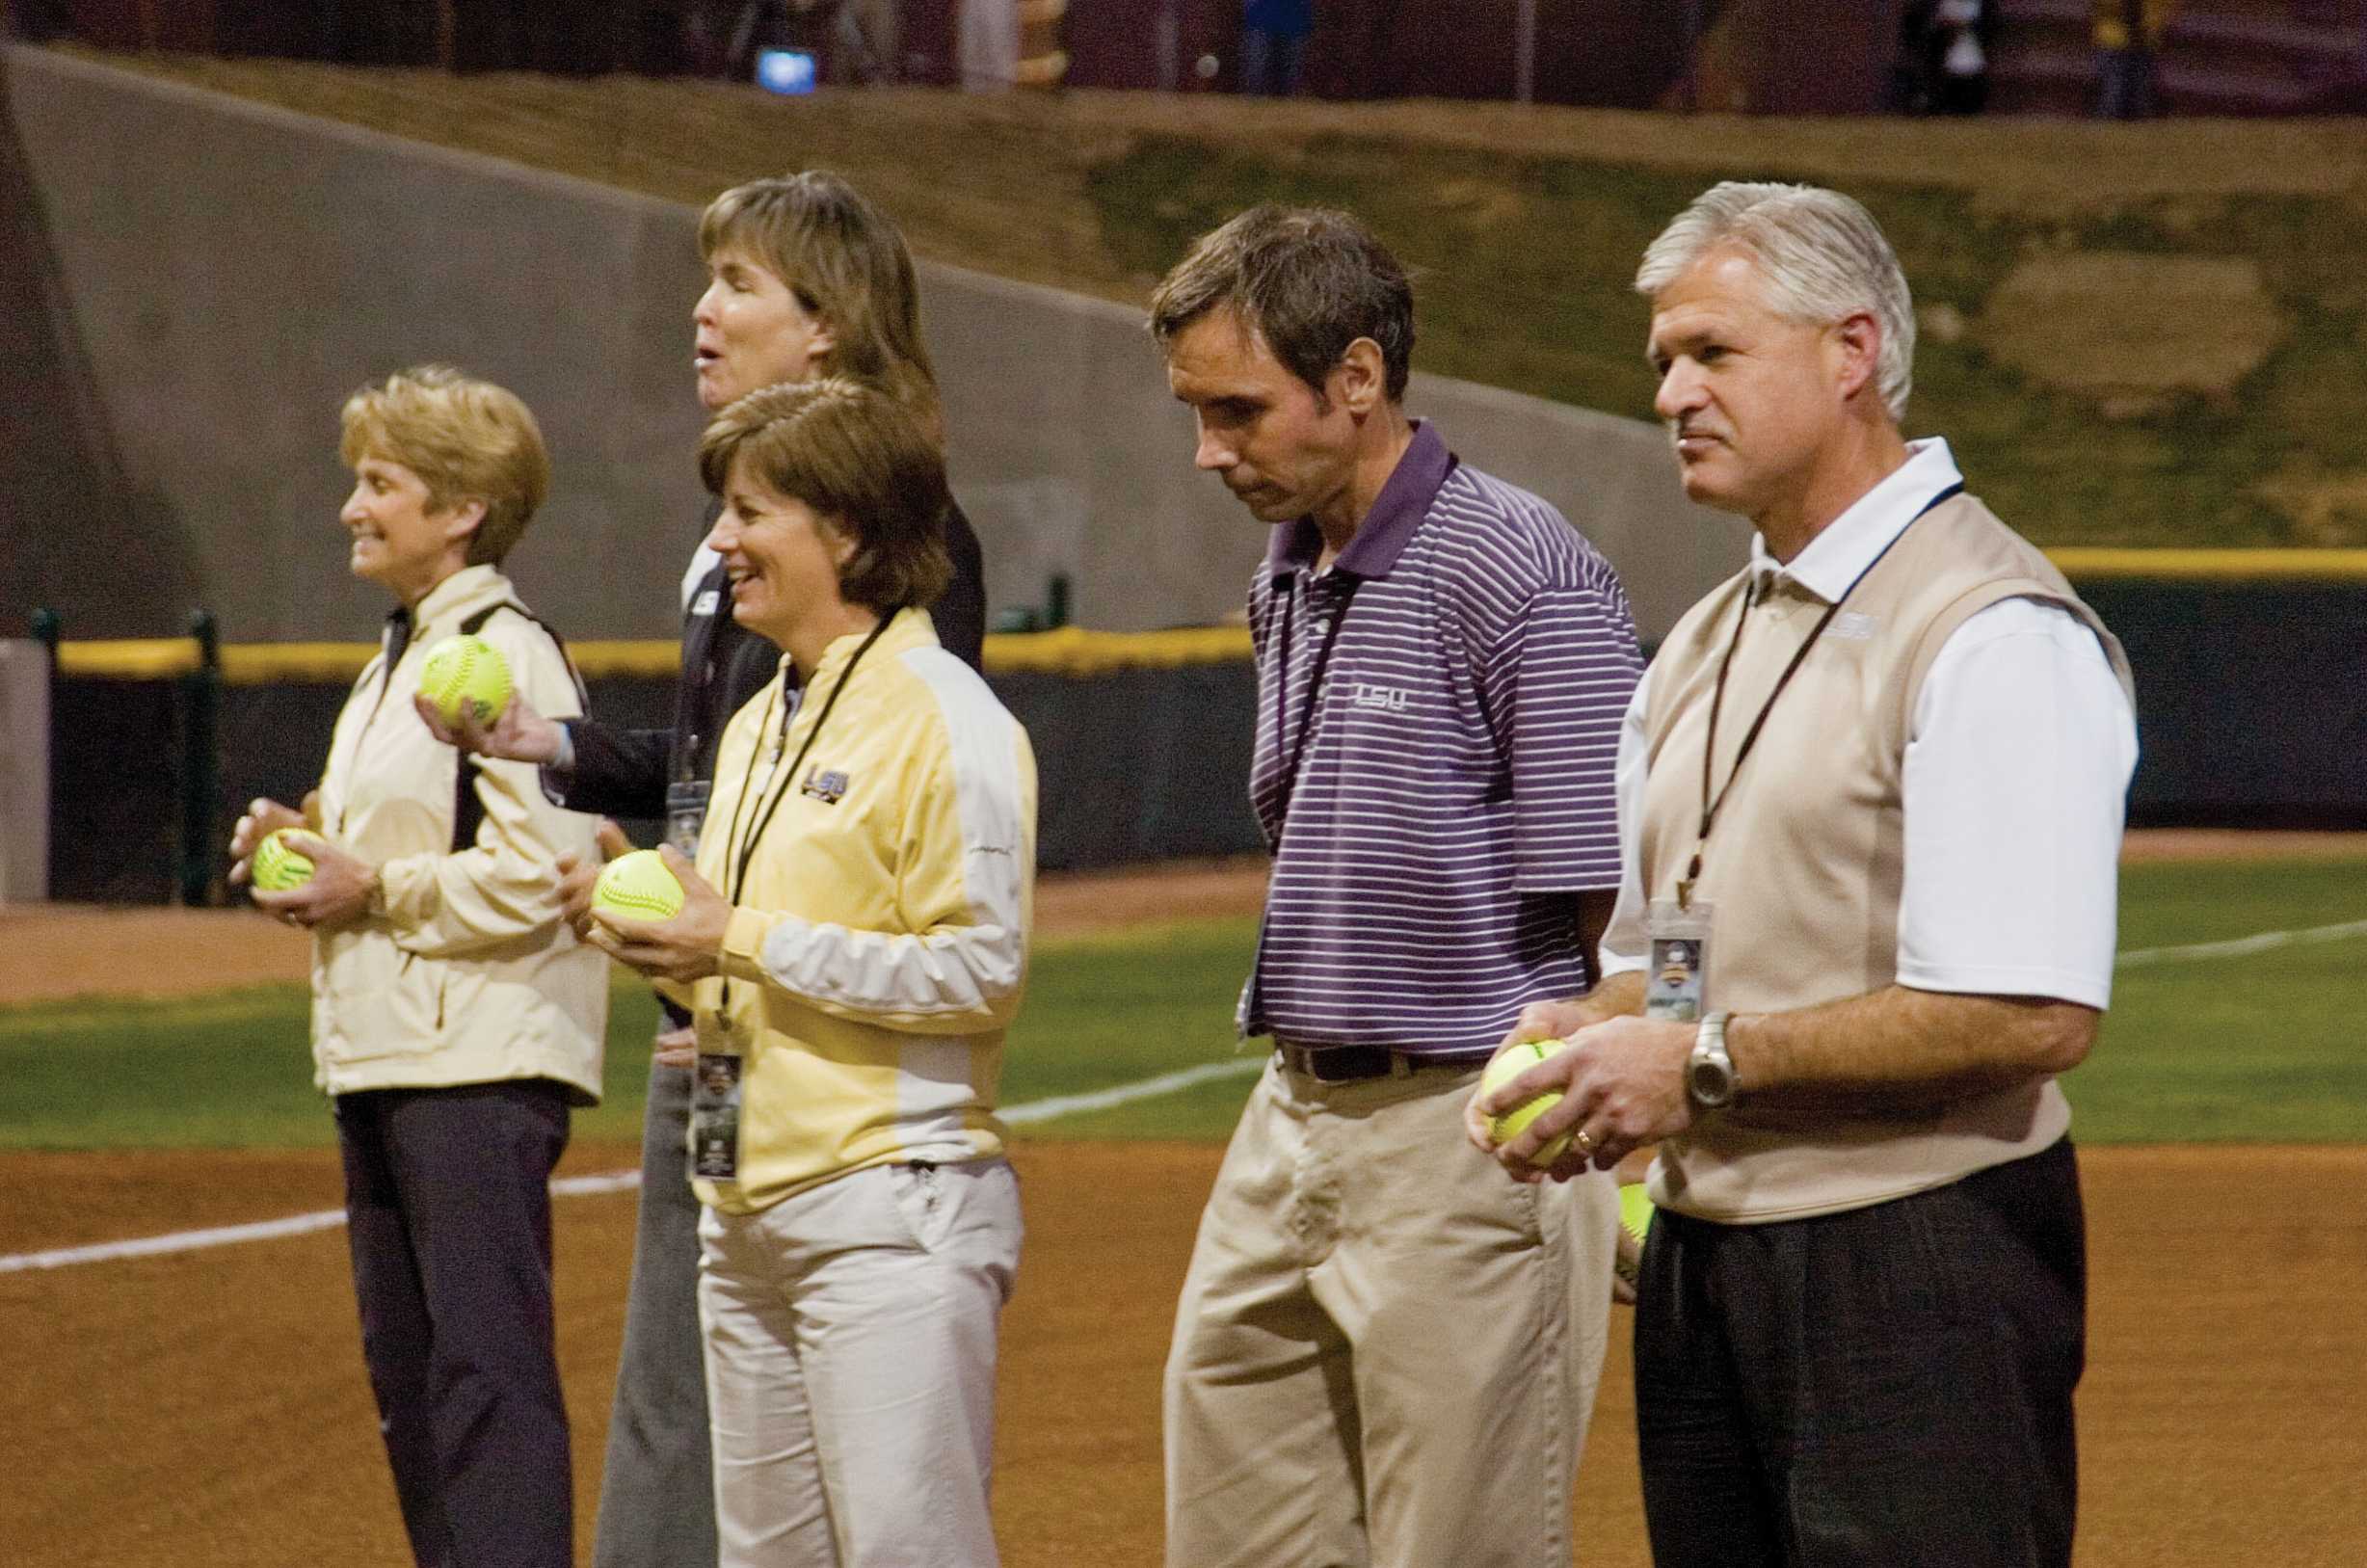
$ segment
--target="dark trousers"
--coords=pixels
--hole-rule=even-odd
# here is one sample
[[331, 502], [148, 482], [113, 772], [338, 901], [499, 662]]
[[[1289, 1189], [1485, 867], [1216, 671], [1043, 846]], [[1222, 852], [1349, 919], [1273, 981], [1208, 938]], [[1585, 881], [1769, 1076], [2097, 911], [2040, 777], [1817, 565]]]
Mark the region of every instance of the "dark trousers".
[[2069, 1564], [2077, 1499], [2073, 1392], [2085, 1363], [2085, 1240], [2076, 1162], [2069, 1142], [1914, 1197], [1842, 1214], [1768, 1225], [1723, 1226], [1661, 1211], [1644, 1249], [1634, 1350], [1644, 1500], [1656, 1568], [1991, 1568]]
[[1293, 96], [1297, 90], [1306, 42], [1306, 37], [1277, 34], [1256, 29], [1245, 29], [1238, 39], [1237, 92], [1247, 95]]
[[570, 1114], [565, 1089], [545, 1079], [436, 1089], [369, 1091], [339, 1096], [334, 1102], [346, 1184], [350, 1244], [365, 1357], [412, 1552], [420, 1568], [564, 1568], [572, 1561], [572, 1477], [568, 1428], [554, 1349], [548, 1178], [568, 1141]]
[[697, 1301], [702, 1207], [685, 1175], [691, 1071], [652, 1063], [649, 1077], [636, 1237], [623, 1342], [613, 1401], [596, 1529], [594, 1568], [713, 1568], [718, 1555], [703, 1338]]
[[2152, 119], [2160, 113], [2155, 56], [2149, 48], [2134, 47], [2116, 50], [2097, 50], [2097, 90], [2095, 113], [2098, 118], [2116, 120]]

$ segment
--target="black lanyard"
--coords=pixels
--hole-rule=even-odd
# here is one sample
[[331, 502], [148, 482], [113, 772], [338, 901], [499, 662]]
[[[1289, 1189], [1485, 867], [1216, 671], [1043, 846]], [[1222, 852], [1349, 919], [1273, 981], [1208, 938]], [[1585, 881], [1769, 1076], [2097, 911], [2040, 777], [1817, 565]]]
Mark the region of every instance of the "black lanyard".
[[1290, 680], [1290, 641], [1302, 586], [1294, 577], [1284, 618], [1275, 707], [1276, 745], [1283, 766], [1276, 838], [1287, 820], [1324, 694], [1331, 660], [1338, 646], [1356, 591], [1363, 579], [1346, 575], [1339, 608], [1330, 619], [1328, 633], [1317, 654], [1309, 683], [1309, 696], [1293, 743], [1285, 744], [1288, 716], [1288, 693]]
[[1938, 492], [1882, 546], [1825, 611], [1786, 666], [1744, 736], [1724, 787], [1713, 791], [1715, 736], [1727, 678], [1756, 598], [1756, 580], [1747, 585], [1742, 611], [1718, 669], [1705, 743], [1702, 786], [1702, 810], [1694, 850], [1686, 872], [1677, 885], [1679, 907], [1689, 907], [1691, 891], [1701, 876], [1706, 848], [1717, 815], [1774, 706], [1802, 663], [1851, 595], [1912, 526], [1933, 509], [1964, 489], [1960, 480]]
[[[760, 737], [751, 756], [726, 840], [726, 867], [731, 873], [726, 887], [726, 901], [736, 907], [757, 846], [843, 692], [847, 689], [859, 665], [903, 607], [899, 605], [889, 610], [854, 652], [787, 769], [783, 772], [768, 803], [760, 811], [733, 864], [731, 848], [738, 840], [741, 812], [755, 784], [758, 757], [763, 748]], [[790, 716], [785, 710], [782, 722], [784, 742]], [[776, 700], [787, 705], [785, 694]]]

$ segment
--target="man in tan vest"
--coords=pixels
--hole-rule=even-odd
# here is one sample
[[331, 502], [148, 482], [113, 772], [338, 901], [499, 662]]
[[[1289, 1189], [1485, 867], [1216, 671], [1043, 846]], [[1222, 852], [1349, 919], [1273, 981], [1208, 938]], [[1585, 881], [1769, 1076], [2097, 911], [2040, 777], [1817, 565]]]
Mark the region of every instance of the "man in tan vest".
[[[2068, 1564], [2077, 1494], [2072, 1397], [2084, 1356], [2084, 1224], [2059, 1075], [2085, 1058], [2110, 993], [2123, 799], [2136, 756], [2133, 689], [2118, 644], [2043, 556], [1967, 493], [1945, 441], [1902, 439], [1915, 327], [1907, 289], [1889, 246], [1860, 204], [1828, 190], [1730, 182], [1701, 196], [1647, 251], [1636, 283], [1654, 307], [1648, 347], [1688, 495], [1753, 522], [1752, 561], [1672, 630], [1629, 708], [1618, 759], [1624, 881], [1592, 996], [1527, 1009], [1514, 1040], [1565, 1039], [1568, 1047], [1470, 1108], [1471, 1135], [1522, 1180], [1565, 1179], [1657, 1143], [1648, 1183], [1659, 1208], [1636, 1283], [1636, 1373], [1647, 1518], [1657, 1565]], [[1486, 1117], [1550, 1088], [1565, 1098], [1499, 1149]], [[1544, 1172], [1529, 1157], [1564, 1131], [1573, 1141]]]

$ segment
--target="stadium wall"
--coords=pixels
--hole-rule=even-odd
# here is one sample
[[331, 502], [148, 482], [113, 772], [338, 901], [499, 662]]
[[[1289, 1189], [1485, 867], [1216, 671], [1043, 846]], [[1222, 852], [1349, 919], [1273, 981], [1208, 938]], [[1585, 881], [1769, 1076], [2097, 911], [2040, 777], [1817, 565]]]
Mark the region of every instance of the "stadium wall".
[[[219, 898], [226, 826], [256, 794], [294, 802], [315, 782], [336, 707], [370, 651], [366, 646], [229, 648], [209, 682], [193, 640], [119, 645], [67, 644], [61, 650], [51, 739], [38, 731], [36, 693], [0, 691], [0, 729], [16, 733], [17, 777], [0, 777], [0, 818], [7, 818], [12, 855], [0, 898], [24, 883], [25, 830], [51, 826], [47, 883], [57, 898], [134, 903], [171, 900], [194, 863]], [[2138, 675], [2141, 757], [2128, 809], [2132, 824], [2367, 828], [2367, 557], [2252, 563], [2261, 575], [2231, 577], [2229, 560], [2154, 553], [2153, 575], [2131, 576], [2132, 559], [2063, 553], [2085, 595], [2122, 638]], [[1041, 772], [1039, 864], [1052, 870], [1256, 851], [1261, 842], [1243, 797], [1256, 707], [1245, 632], [1232, 628], [1120, 636], [1070, 630], [988, 639], [988, 679], [1031, 733]], [[577, 645], [596, 710], [621, 725], [661, 727], [669, 714], [674, 646], [664, 643]], [[191, 770], [211, 768], [196, 794], [208, 802], [202, 841], [191, 842]], [[51, 780], [24, 772], [46, 739], [55, 749]], [[45, 783], [54, 805], [46, 819], [17, 808]], [[192, 753], [192, 735], [217, 736], [211, 757]], [[632, 824], [646, 843], [655, 824]]]
[[[690, 393], [688, 311], [702, 285], [691, 207], [280, 111], [35, 48], [1, 55], [13, 126], [61, 294], [58, 359], [89, 367], [84, 445], [112, 455], [140, 509], [137, 529], [93, 530], [76, 485], [53, 485], [11, 525], [100, 547], [46, 550], [0, 579], [9, 623], [40, 602], [62, 610], [68, 638], [178, 635], [197, 604], [214, 610], [226, 642], [365, 638], [384, 613], [377, 589], [348, 577], [335, 514], [348, 481], [334, 455], [337, 406], [361, 383], [404, 364], [444, 359], [512, 386], [535, 409], [555, 455], [555, 492], [513, 563], [527, 599], [573, 638], [662, 638], [675, 630], [670, 589], [696, 532], [702, 501], [690, 460], [702, 416]], [[1173, 402], [1136, 309], [932, 264], [923, 266], [928, 332], [944, 383], [954, 486], [986, 543], [994, 606], [1039, 605], [1061, 575], [1079, 623], [1119, 631], [1211, 623], [1236, 615], [1264, 535], [1210, 478], [1191, 471], [1189, 416]], [[1650, 425], [1438, 378], [1417, 376], [1409, 399], [1465, 457], [1554, 500], [1619, 567], [1649, 637], [1742, 558], [1744, 529], [1678, 496], [1662, 437]], [[27, 436], [21, 409], [0, 410], [0, 446]]]
[[[542, 415], [560, 466], [554, 500], [515, 563], [525, 594], [575, 640], [672, 638], [669, 591], [701, 510], [688, 461], [700, 416], [687, 392], [686, 314], [699, 286], [693, 209], [276, 111], [39, 50], [0, 51], [0, 631], [40, 603], [64, 610], [68, 639], [179, 634], [197, 604], [215, 611], [226, 643], [347, 642], [375, 634], [384, 600], [345, 571], [334, 410], [352, 386], [401, 363], [448, 357], [519, 388]], [[930, 333], [945, 381], [956, 487], [986, 539], [996, 603], [1036, 604], [1054, 574], [1068, 578], [1080, 621], [1123, 632], [1233, 616], [1263, 535], [1188, 460], [1189, 419], [1171, 402], [1135, 309], [926, 265]], [[2143, 753], [2131, 807], [2137, 820], [2367, 824], [2367, 567], [2274, 551], [2246, 567], [2226, 552], [2163, 576], [2164, 551], [2111, 564], [2064, 557], [2063, 566], [2126, 639], [2139, 675]], [[170, 897], [190, 874], [185, 781], [214, 766], [213, 826], [256, 793], [295, 798], [311, 781], [350, 671], [231, 678], [206, 723], [192, 724], [204, 681], [103, 669], [69, 640], [50, 706], [48, 889], [55, 897], [140, 901]], [[1241, 793], [1253, 710], [1243, 656], [1043, 658], [1053, 639], [997, 639], [990, 675], [1036, 738], [1044, 771], [1043, 864], [1062, 868], [1256, 847]], [[1742, 525], [1683, 505], [1652, 427], [1465, 384], [1417, 376], [1412, 399], [1469, 459], [1554, 499], [1621, 568], [1648, 640], [1742, 557]], [[617, 722], [663, 722], [668, 650], [598, 677], [595, 703]], [[190, 736], [212, 732], [217, 760], [194, 754]]]

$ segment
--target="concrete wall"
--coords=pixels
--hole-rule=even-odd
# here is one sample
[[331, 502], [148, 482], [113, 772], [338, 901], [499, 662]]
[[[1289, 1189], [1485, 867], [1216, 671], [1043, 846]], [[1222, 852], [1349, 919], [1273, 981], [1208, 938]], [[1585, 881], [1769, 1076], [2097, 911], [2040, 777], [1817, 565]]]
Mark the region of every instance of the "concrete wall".
[[[338, 405], [358, 385], [406, 363], [444, 359], [512, 386], [537, 411], [554, 453], [560, 488], [517, 558], [527, 594], [577, 635], [667, 635], [673, 621], [643, 571], [654, 531], [675, 572], [696, 528], [699, 489], [686, 458], [699, 427], [683, 327], [698, 277], [678, 207], [465, 157], [35, 51], [9, 51], [10, 96], [27, 163], [41, 198], [73, 331], [109, 427], [105, 440], [148, 517], [143, 544], [76, 562], [87, 582], [113, 580], [113, 597], [69, 618], [67, 636], [181, 634], [190, 605], [157, 601], [160, 578], [217, 609], [226, 641], [366, 636], [386, 608], [382, 591], [348, 576], [336, 510], [351, 480], [335, 457]], [[68, 513], [46, 525], [70, 537], [82, 521]]]
[[170, 562], [141, 547], [161, 531], [144, 526], [143, 511], [100, 438], [108, 426], [75, 332], [42, 202], [18, 141], [10, 133], [9, 74], [0, 69], [0, 638], [27, 630], [26, 610], [45, 600], [80, 625], [93, 608], [109, 605], [115, 586], [80, 576], [77, 563], [139, 552], [147, 554], [148, 596], [163, 603], [187, 600], [187, 583], [173, 584]]
[[49, 833], [49, 687], [46, 651], [38, 642], [0, 639], [0, 905], [39, 902], [46, 898]]
[[[193, 598], [217, 610], [226, 641], [369, 637], [385, 606], [379, 590], [349, 578], [335, 513], [348, 480], [334, 455], [337, 406], [360, 383], [410, 362], [444, 359], [515, 388], [540, 416], [558, 469], [552, 501], [512, 561], [528, 599], [573, 637], [665, 637], [676, 629], [669, 590], [694, 539], [703, 499], [689, 458], [702, 418], [691, 390], [688, 310], [701, 286], [692, 208], [262, 107], [37, 50], [8, 49], [8, 103], [43, 215], [72, 350], [96, 394], [93, 448], [111, 452], [144, 516], [133, 545], [64, 508], [31, 525], [105, 543], [87, 555], [56, 550], [0, 585], [67, 608], [67, 636], [181, 634]], [[1077, 619], [1111, 630], [1210, 622], [1236, 613], [1263, 532], [1211, 479], [1191, 471], [1189, 417], [1171, 400], [1136, 310], [932, 264], [923, 268], [928, 332], [944, 385], [954, 486], [986, 542], [994, 604], [1041, 603], [1051, 573], [1071, 577]], [[1624, 573], [1649, 636], [1741, 557], [1742, 529], [1681, 502], [1663, 441], [1652, 427], [1442, 379], [1418, 377], [1410, 400], [1469, 460], [1542, 493], [1598, 541]], [[18, 625], [28, 601], [0, 609]]]

